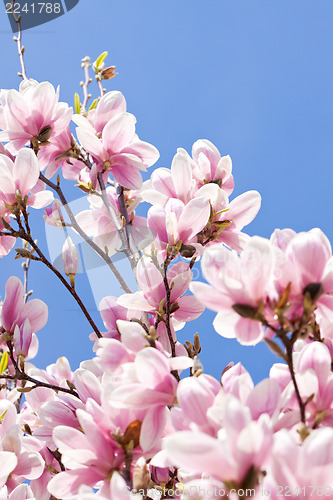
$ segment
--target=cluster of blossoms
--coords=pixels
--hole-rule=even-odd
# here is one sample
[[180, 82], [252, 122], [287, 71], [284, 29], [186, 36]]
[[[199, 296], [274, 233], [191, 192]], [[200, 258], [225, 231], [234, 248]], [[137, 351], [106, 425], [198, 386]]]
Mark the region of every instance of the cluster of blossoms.
[[[103, 92], [87, 112], [86, 103], [76, 102], [76, 113], [59, 99], [59, 94], [50, 83], [24, 79], [19, 90], [1, 91], [0, 99], [0, 187], [0, 257], [6, 256], [21, 238], [24, 248], [16, 248], [16, 258], [23, 258], [26, 274], [31, 260], [44, 264], [59, 278], [87, 318], [94, 355], [73, 372], [64, 356], [43, 371], [31, 363], [38, 350], [37, 332], [47, 325], [48, 307], [41, 300], [33, 298], [17, 276], [0, 285], [5, 292], [0, 314], [0, 465], [0, 499], [137, 500], [175, 498], [182, 500], [266, 498], [333, 498], [333, 259], [330, 243], [320, 229], [297, 234], [290, 229], [275, 230], [270, 239], [250, 237], [241, 231], [256, 215], [260, 207], [260, 195], [252, 190], [230, 200], [234, 186], [230, 156], [223, 156], [207, 139], [194, 142], [191, 155], [179, 148], [169, 168], [155, 168], [149, 180], [142, 182], [141, 173], [158, 161], [158, 150], [135, 135], [135, 117], [126, 111], [126, 102], [121, 92]], [[113, 271], [125, 293], [118, 297], [106, 296], [99, 305], [105, 332], [96, 325], [74, 287], [78, 264], [78, 251], [69, 235], [62, 249], [63, 272], [54, 266], [34, 240], [27, 207], [42, 209], [45, 223], [80, 235]], [[240, 363], [226, 366], [219, 381], [201, 366], [199, 334], [183, 343], [177, 333], [203, 313], [206, 306], [217, 313], [213, 326], [217, 333], [249, 346], [264, 341], [282, 360], [272, 366], [269, 377], [255, 386], [250, 375]], [[75, 181], [90, 203], [90, 208], [74, 215], [61, 189], [62, 178]], [[137, 283], [137, 291], [131, 291], [110, 257], [120, 251], [130, 261]], [[193, 267], [200, 264], [206, 283], [193, 282]], [[151, 204], [146, 217], [136, 215], [135, 211], [142, 201]], [[93, 66], [99, 79], [104, 71], [101, 60]], [[77, 125], [75, 138], [70, 129], [70, 119]]]

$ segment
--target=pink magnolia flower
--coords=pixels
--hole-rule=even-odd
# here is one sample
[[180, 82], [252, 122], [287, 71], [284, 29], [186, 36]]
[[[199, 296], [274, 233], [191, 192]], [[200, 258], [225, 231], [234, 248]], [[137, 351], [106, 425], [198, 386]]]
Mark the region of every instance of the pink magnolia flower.
[[6, 293], [4, 302], [2, 307], [1, 314], [2, 333], [7, 332], [14, 334], [15, 328], [17, 326], [24, 329], [24, 325], [27, 319], [30, 324], [26, 323], [26, 331], [31, 331], [36, 332], [45, 326], [48, 316], [48, 309], [45, 303], [38, 299], [33, 299], [25, 303], [24, 298], [24, 291], [22, 283], [17, 277], [12, 276], [8, 280], [6, 286]]
[[202, 268], [204, 276], [210, 284], [194, 282], [190, 285], [190, 289], [201, 302], [214, 311], [218, 312], [213, 324], [216, 331], [221, 335], [228, 338], [235, 338], [244, 345], [254, 345], [263, 339], [265, 332], [264, 328], [256, 316], [255, 311], [264, 308], [271, 297], [274, 297], [275, 291], [273, 287], [274, 256], [272, 247], [268, 241], [259, 237], [252, 237], [246, 245], [240, 257], [234, 251], [230, 251], [224, 247], [216, 246], [207, 249], [202, 260]]
[[175, 198], [180, 200], [186, 205], [194, 196], [197, 190], [196, 182], [192, 175], [191, 162], [189, 156], [183, 152], [178, 152], [174, 157], [172, 162], [171, 169], [163, 168], [156, 169], [152, 174], [150, 179], [144, 183], [140, 191], [140, 194], [144, 200], [152, 204], [157, 204], [165, 206], [170, 198]]
[[196, 198], [203, 198], [209, 200], [211, 207], [211, 215], [207, 228], [204, 229], [202, 238], [208, 242], [204, 243], [208, 247], [217, 243], [223, 243], [239, 253], [244, 247], [250, 237], [242, 232], [243, 227], [249, 224], [255, 217], [260, 209], [261, 201], [261, 195], [256, 191], [248, 191], [237, 197], [230, 202], [229, 201], [224, 191], [215, 184], [206, 184], [197, 191]]
[[184, 245], [191, 245], [195, 251], [202, 251], [201, 245], [197, 243], [197, 235], [206, 225], [210, 216], [210, 205], [208, 200], [203, 198], [192, 199], [186, 206], [182, 201], [170, 198], [164, 207], [159, 205], [155, 205], [148, 210], [148, 224], [150, 228], [156, 232], [157, 236], [155, 243], [158, 249], [164, 251], [168, 245], [175, 246], [180, 242]]
[[[316, 427], [328, 425], [332, 425], [333, 419], [333, 375], [331, 369], [332, 359], [328, 348], [322, 342], [314, 342], [306, 343], [298, 340], [299, 351], [295, 350], [293, 354], [296, 378], [300, 394], [303, 401], [311, 397], [311, 399], [306, 406], [306, 417], [307, 425]], [[286, 407], [299, 413], [299, 406], [289, 372], [281, 367], [279, 371], [276, 370], [272, 372], [272, 376], [279, 377], [284, 386], [283, 388], [286, 394], [289, 393], [289, 397], [286, 400]]]
[[169, 459], [176, 466], [188, 472], [208, 475], [212, 478], [228, 484], [232, 483], [240, 486], [250, 470], [255, 474], [259, 474], [261, 469], [268, 463], [273, 443], [273, 435], [267, 415], [261, 415], [257, 421], [253, 421], [248, 408], [244, 407], [235, 397], [229, 395], [224, 398], [220, 409], [223, 426], [217, 433], [217, 438], [198, 430], [180, 431], [166, 436], [163, 441], [163, 448], [166, 452]]
[[232, 192], [234, 188], [234, 180], [232, 174], [232, 165], [230, 156], [223, 156], [222, 158], [216, 147], [209, 140], [197, 140], [192, 147], [192, 154], [193, 160], [191, 164], [193, 170], [193, 174], [197, 181], [199, 186], [212, 182], [217, 183], [226, 193], [229, 196]]
[[9, 142], [6, 147], [12, 153], [16, 153], [30, 141], [46, 142], [52, 137], [58, 135], [67, 128], [72, 116], [72, 108], [69, 108], [67, 104], [59, 102], [59, 88], [56, 92], [53, 86], [48, 82], [39, 83], [35, 81], [29, 80], [21, 83], [19, 91], [11, 90], [2, 93], [0, 112], [0, 128], [4, 130], [0, 134], [0, 140]]
[[[118, 298], [118, 304], [129, 309], [148, 312], [152, 314], [165, 311], [166, 291], [162, 272], [147, 258], [141, 258], [137, 266], [136, 273], [137, 280], [142, 290], [132, 294], [125, 294]], [[178, 262], [169, 268], [167, 275], [168, 283], [171, 288], [170, 297], [170, 311], [174, 318], [180, 321], [189, 321], [197, 318], [203, 312], [204, 308], [196, 298], [192, 296], [182, 296], [188, 288], [193, 276], [193, 273], [185, 262]]]
[[[121, 240], [117, 229], [111, 216], [102, 199], [96, 195], [90, 195], [89, 200], [91, 209], [80, 212], [75, 218], [80, 226], [88, 235], [93, 237], [94, 242], [104, 250], [106, 246], [109, 255], [112, 255], [121, 248]], [[151, 232], [148, 228], [146, 218], [134, 215], [133, 204], [128, 211], [131, 218], [131, 226], [133, 238], [136, 245], [139, 249], [143, 249], [152, 241], [153, 237]], [[114, 187], [108, 187], [106, 190], [108, 201], [118, 223], [118, 227], [122, 227], [122, 222], [117, 194]]]
[[295, 233], [290, 230], [276, 231], [271, 237], [276, 257], [275, 286], [280, 296], [290, 281], [291, 284], [289, 298], [291, 305], [287, 312], [288, 318], [292, 320], [301, 316], [303, 309], [304, 296], [307, 291], [312, 301], [316, 304], [317, 308], [315, 313], [318, 320], [325, 318], [332, 320], [333, 298], [333, 262], [331, 245], [323, 232], [318, 227], [307, 232]]
[[97, 107], [88, 113], [87, 117], [83, 117], [83, 115], [74, 114], [72, 119], [77, 125], [90, 131], [93, 129], [95, 134], [101, 134], [105, 126], [106, 126], [110, 119], [119, 114], [126, 112], [126, 100], [122, 93], [118, 91], [110, 91], [103, 95], [99, 101]]
[[130, 189], [137, 189], [141, 187], [142, 181], [140, 170], [145, 170], [157, 161], [159, 154], [155, 147], [138, 139], [135, 130], [136, 119], [133, 115], [126, 112], [116, 114], [109, 119], [103, 129], [99, 134], [87, 120], [84, 126], [80, 125], [77, 129], [77, 135], [79, 140], [82, 145], [92, 156], [98, 167], [99, 171], [110, 171], [116, 181], [123, 186]]
[[63, 227], [64, 218], [61, 212], [62, 205], [59, 199], [55, 199], [51, 206], [52, 207], [47, 207], [45, 208], [43, 218], [45, 222], [46, 223], [53, 226]]
[[274, 445], [269, 468], [270, 475], [267, 479], [267, 486], [272, 492], [272, 499], [277, 500], [280, 491], [290, 491], [290, 498], [296, 500], [301, 495], [305, 500], [309, 500], [313, 498], [318, 499], [323, 495], [332, 496], [333, 482], [332, 472], [333, 462], [333, 429], [328, 427], [312, 430], [311, 433], [300, 446], [299, 442], [294, 439], [293, 435], [285, 429], [283, 429], [274, 435]]
[[81, 171], [85, 167], [84, 163], [76, 158], [78, 152], [78, 148], [75, 141], [72, 137], [69, 126], [68, 128], [55, 137], [51, 137], [48, 145], [42, 147], [39, 152], [38, 155], [41, 171], [43, 171], [46, 167], [45, 176], [50, 179], [58, 170], [61, 166], [64, 178], [70, 180], [77, 180]]
[[[16, 422], [17, 413], [14, 404], [6, 400], [0, 400], [0, 414], [4, 415], [1, 421], [0, 432], [0, 448], [2, 453], [6, 451], [8, 462], [11, 468], [14, 465], [9, 477], [7, 473], [8, 467], [4, 463], [3, 472], [1, 487], [6, 484], [9, 493], [18, 485], [27, 479], [29, 480], [38, 478], [42, 474], [44, 467], [44, 463], [42, 457], [38, 452], [30, 450], [30, 446], [31, 436], [24, 436], [20, 427]], [[14, 455], [15, 459], [10, 455]]]
[[0, 175], [1, 179], [0, 194], [0, 200], [7, 205], [13, 206], [17, 204], [18, 196], [25, 201], [27, 205], [36, 208], [41, 208], [49, 204], [53, 199], [53, 194], [49, 191], [44, 191], [46, 185], [38, 180], [40, 171], [38, 161], [35, 155], [31, 149], [24, 148], [19, 151], [14, 162], [5, 155], [0, 155]]

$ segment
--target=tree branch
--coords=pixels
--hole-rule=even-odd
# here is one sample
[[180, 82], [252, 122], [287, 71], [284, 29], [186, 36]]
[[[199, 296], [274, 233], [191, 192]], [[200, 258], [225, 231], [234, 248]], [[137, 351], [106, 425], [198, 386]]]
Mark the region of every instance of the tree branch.
[[23, 55], [25, 50], [21, 43], [22, 39], [21, 20], [21, 16], [17, 17], [14, 11], [15, 0], [11, 0], [11, 13], [17, 25], [18, 33], [17, 38], [15, 35], [14, 39], [17, 43], [19, 58], [21, 66], [21, 73], [17, 73], [24, 79], [22, 80], [27, 80], [26, 70], [25, 67]]

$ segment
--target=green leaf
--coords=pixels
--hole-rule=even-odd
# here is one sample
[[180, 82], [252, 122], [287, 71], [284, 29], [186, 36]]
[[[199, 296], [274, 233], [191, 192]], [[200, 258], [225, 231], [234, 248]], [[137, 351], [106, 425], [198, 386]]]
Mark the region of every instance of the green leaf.
[[101, 65], [105, 60], [108, 55], [108, 52], [106, 51], [102, 53], [97, 59], [95, 64], [96, 68], [97, 71]]
[[7, 369], [8, 363], [9, 358], [7, 350], [6, 352], [5, 350], [1, 357], [0, 364], [0, 374], [5, 373], [3, 372]]
[[6, 414], [8, 410], [7, 408], [0, 416], [0, 423], [2, 421]]
[[81, 113], [81, 106], [80, 99], [78, 93], [75, 93], [74, 98], [74, 107], [76, 115]]
[[98, 103], [98, 99], [95, 99], [92, 103], [88, 111], [88, 112], [96, 108]]

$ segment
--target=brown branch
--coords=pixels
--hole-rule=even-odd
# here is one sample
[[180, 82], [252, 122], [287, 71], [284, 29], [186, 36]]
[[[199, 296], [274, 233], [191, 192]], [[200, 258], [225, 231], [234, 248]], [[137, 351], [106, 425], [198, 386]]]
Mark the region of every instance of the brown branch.
[[78, 393], [73, 389], [62, 388], [62, 387], [44, 382], [38, 380], [30, 376], [22, 370], [21, 371], [14, 356], [13, 347], [11, 342], [6, 342], [9, 350], [9, 355], [15, 369], [15, 376], [9, 375], [0, 375], [0, 378], [9, 379], [14, 380], [14, 379], [33, 383], [36, 386], [31, 389], [39, 387], [43, 387], [51, 389], [57, 392], [63, 392], [74, 396], [80, 399]]
[[[27, 241], [34, 250], [39, 257], [41, 262], [45, 265], [54, 273], [67, 289], [76, 301], [91, 326], [98, 337], [101, 338], [102, 336], [98, 328], [78, 295], [73, 287], [66, 280], [62, 275], [48, 260], [30, 235], [24, 230], [18, 211], [16, 214], [16, 220], [18, 224], [20, 230], [19, 235], [23, 240]], [[26, 211], [24, 207], [21, 208], [23, 213]], [[30, 230], [29, 225], [27, 229]], [[23, 217], [26, 218], [26, 215]]]

